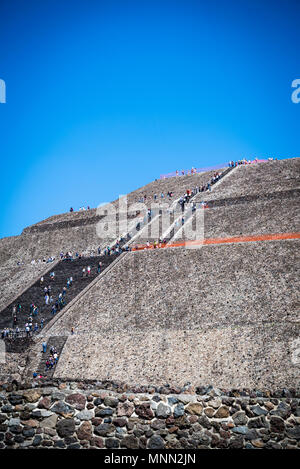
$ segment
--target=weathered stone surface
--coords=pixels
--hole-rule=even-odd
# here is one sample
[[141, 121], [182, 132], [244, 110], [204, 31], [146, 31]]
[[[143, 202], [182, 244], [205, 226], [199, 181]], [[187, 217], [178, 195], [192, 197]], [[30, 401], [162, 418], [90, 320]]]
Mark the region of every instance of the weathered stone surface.
[[13, 412], [14, 408], [13, 406], [9, 404], [6, 404], [1, 407], [1, 411], [4, 413], [9, 413]]
[[113, 424], [118, 427], [122, 427], [126, 426], [127, 422], [126, 418], [120, 417], [118, 418], [113, 419]]
[[92, 436], [92, 426], [90, 422], [88, 421], [84, 421], [77, 430], [76, 432], [79, 439], [80, 440], [91, 440]]
[[178, 400], [181, 402], [185, 405], [189, 404], [190, 403], [196, 402], [196, 396], [187, 394], [182, 394], [178, 395]]
[[114, 438], [107, 438], [105, 442], [106, 446], [106, 448], [110, 449], [119, 448], [120, 444], [120, 441], [118, 439]]
[[94, 437], [91, 441], [90, 443], [92, 447], [93, 446], [99, 448], [104, 448], [104, 442], [103, 438], [99, 437]]
[[73, 393], [75, 394], [71, 394], [66, 397], [65, 401], [76, 409], [78, 410], [82, 410], [85, 409], [86, 401], [86, 397], [83, 395], [79, 393]]
[[58, 440], [54, 442], [54, 446], [55, 448], [64, 449], [66, 448], [66, 445], [63, 440]]
[[68, 445], [73, 444], [71, 443], [75, 443], [77, 442], [77, 438], [74, 436], [67, 436], [64, 438], [64, 442]]
[[266, 445], [265, 444], [262, 440], [252, 440], [251, 443], [254, 447], [258, 448], [262, 448]]
[[8, 425], [11, 426], [15, 426], [20, 424], [20, 418], [11, 418], [10, 420], [9, 418]]
[[15, 407], [15, 412], [20, 412], [24, 410], [24, 406], [21, 404], [17, 404]]
[[51, 411], [61, 415], [66, 418], [71, 417], [75, 414], [75, 412], [74, 408], [62, 401], [58, 401], [54, 403], [56, 404], [52, 404]]
[[101, 424], [103, 420], [102, 418], [98, 417], [93, 417], [91, 420], [92, 425], [97, 426]]
[[268, 412], [264, 409], [258, 405], [254, 406], [251, 406], [251, 410], [256, 416], [267, 415]]
[[170, 396], [172, 397], [168, 397], [168, 402], [170, 406], [171, 404], [171, 406], [176, 404], [178, 403], [178, 399], [176, 397]]
[[47, 397], [45, 397], [41, 399], [38, 404], [38, 408], [43, 409], [49, 410], [52, 403], [51, 404], [51, 399]]
[[107, 408], [97, 408], [95, 411], [95, 416], [98, 417], [112, 416], [114, 412], [113, 413], [113, 409]]
[[180, 417], [175, 419], [172, 419], [172, 422], [169, 422], [173, 425], [175, 425], [179, 427], [180, 428], [188, 428], [190, 424], [189, 425], [189, 421], [187, 415], [184, 415]]
[[130, 402], [119, 402], [117, 409], [117, 415], [121, 417], [122, 416], [130, 417], [133, 414], [134, 410], [134, 405]]
[[31, 417], [32, 416], [30, 411], [25, 410], [21, 412], [20, 413], [20, 418], [22, 421], [29, 420]]
[[201, 415], [203, 410], [203, 406], [200, 403], [196, 402], [197, 403], [192, 403], [188, 404], [185, 410], [187, 410], [185, 411], [191, 414], [200, 415]]
[[63, 401], [65, 397], [65, 394], [62, 392], [60, 392], [56, 390], [51, 394], [51, 401], [55, 402], [56, 401]]
[[34, 389], [32, 389], [23, 392], [23, 396], [27, 402], [34, 403], [32, 402], [37, 402], [40, 398], [42, 393], [41, 392]]
[[293, 439], [296, 440], [300, 440], [300, 427], [299, 423], [296, 427], [292, 428], [287, 428], [286, 431], [288, 437]]
[[229, 448], [234, 449], [242, 449], [244, 446], [243, 438], [239, 437], [238, 438], [234, 438], [230, 441], [229, 446]]
[[283, 419], [279, 417], [273, 416], [270, 419], [270, 431], [276, 433], [282, 433], [285, 429], [285, 424]]
[[[22, 404], [23, 402], [23, 398], [21, 394], [17, 394], [14, 393], [10, 394], [8, 398], [9, 402], [13, 405]], [[2, 409], [4, 408], [2, 407], [1, 411], [5, 412], [6, 410]]]
[[[153, 394], [145, 395], [143, 387], [137, 388], [139, 394], [108, 396], [107, 390], [98, 393], [102, 402], [99, 406], [92, 409], [74, 409], [77, 399], [74, 395], [81, 395], [87, 384], [83, 383], [79, 387], [73, 383], [72, 389], [68, 382], [67, 390], [63, 394], [63, 399], [51, 403], [49, 398], [54, 392], [50, 389], [46, 395], [42, 394], [38, 401], [24, 404], [8, 404], [10, 393], [3, 401], [2, 409], [6, 406], [6, 412], [0, 412], [0, 447], [17, 448], [59, 447], [66, 448], [101, 448], [114, 449], [123, 448], [136, 449], [140, 448], [155, 449], [159, 447], [185, 449], [210, 448], [268, 448], [273, 449], [282, 448], [287, 449], [300, 447], [300, 419], [296, 414], [299, 407], [299, 398], [281, 398], [278, 391], [270, 395], [279, 397], [269, 397], [269, 401], [264, 400], [266, 393], [246, 391], [250, 397], [243, 397], [243, 391], [239, 391], [240, 398], [221, 396], [222, 405], [217, 408], [211, 406], [211, 396], [203, 396], [187, 395], [183, 402], [176, 398], [169, 400], [168, 395], [161, 394], [159, 399], [153, 400]], [[107, 397], [117, 399], [119, 403], [114, 407], [104, 407], [109, 401], [103, 402]], [[61, 412], [72, 410], [73, 416], [65, 417], [60, 413], [53, 413], [56, 405]], [[103, 418], [95, 417], [95, 411], [109, 411]], [[95, 398], [90, 392], [90, 400], [85, 399], [85, 403], [93, 403]], [[200, 404], [203, 413], [193, 412]], [[17, 392], [18, 396], [25, 400], [22, 392]], [[65, 400], [72, 395], [71, 404]], [[140, 414], [133, 412], [140, 408]], [[290, 391], [290, 395], [294, 396], [295, 392]], [[43, 407], [47, 407], [51, 404], [50, 410]], [[162, 391], [166, 393], [167, 387]]]
[[21, 422], [24, 426], [26, 423], [26, 426], [34, 428], [37, 428], [39, 426], [39, 422], [37, 420], [31, 419], [29, 419], [23, 422], [22, 420]]
[[9, 427], [9, 431], [15, 434], [23, 433], [22, 432], [23, 427], [20, 425], [12, 425]]
[[59, 420], [56, 426], [58, 434], [61, 437], [67, 437], [73, 435], [75, 431], [75, 423], [73, 419], [69, 418], [65, 418], [60, 420]]
[[177, 418], [182, 416], [183, 414], [184, 416], [184, 404], [182, 403], [177, 404], [174, 408], [174, 411], [173, 412], [174, 418]]
[[52, 436], [56, 436], [57, 433], [55, 429], [53, 428], [46, 427], [43, 429], [44, 433], [44, 434]]
[[206, 407], [208, 408], [204, 408], [204, 412], [206, 416], [210, 418], [213, 417], [214, 413], [215, 413], [215, 409], [214, 409], [210, 407]]
[[196, 415], [190, 415], [189, 418], [189, 422], [192, 424], [196, 423], [198, 420], [198, 416]]
[[170, 406], [167, 405], [161, 402], [158, 405], [156, 410], [155, 411], [156, 417], [159, 418], [166, 418], [171, 415], [171, 410]]
[[76, 416], [77, 419], [82, 420], [87, 420], [85, 421], [91, 420], [94, 416], [94, 412], [91, 410], [82, 410], [82, 411], [77, 413]]
[[202, 427], [208, 429], [208, 430], [212, 428], [212, 424], [208, 417], [204, 415], [203, 415], [199, 417], [198, 421], [201, 426]]
[[214, 399], [209, 401], [209, 406], [213, 407], [214, 409], [218, 409], [222, 404], [222, 400], [220, 398], [216, 398]]
[[148, 449], [164, 449], [165, 445], [164, 440], [160, 437], [162, 436], [156, 435], [154, 435], [149, 439], [148, 444]]
[[230, 413], [228, 407], [224, 406], [221, 406], [216, 412], [214, 415], [215, 418], [220, 418], [220, 419], [229, 417]]
[[52, 410], [40, 409], [37, 408], [32, 411], [32, 417], [37, 418], [46, 418], [52, 415], [53, 413], [53, 411]]
[[139, 447], [138, 438], [137, 438], [133, 435], [128, 435], [123, 438], [121, 442], [121, 446], [130, 449], [138, 449]]
[[274, 408], [274, 404], [272, 402], [268, 401], [264, 403], [264, 407], [269, 411], [273, 410]]
[[291, 409], [290, 405], [285, 402], [280, 402], [276, 410], [272, 410], [271, 413], [271, 415], [275, 415], [279, 416], [284, 419], [289, 417], [291, 414]]
[[[151, 421], [150, 425], [154, 430], [158, 430], [166, 428], [166, 423], [168, 419], [166, 420], [155, 419]], [[172, 422], [175, 420], [173, 418]], [[173, 423], [171, 423], [172, 426]]]
[[264, 428], [268, 427], [268, 424], [264, 415], [262, 415], [262, 416], [250, 419], [248, 422], [248, 427], [251, 428]]
[[[35, 434], [35, 429], [30, 427], [25, 427], [23, 430], [23, 435], [26, 437], [33, 437]], [[22, 427], [21, 430], [22, 432]]]
[[42, 440], [42, 436], [40, 435], [35, 435], [34, 439], [32, 443], [33, 446], [39, 446], [41, 444]]
[[245, 436], [245, 438], [250, 440], [259, 438], [257, 433], [256, 430], [252, 429], [250, 429], [246, 426], [237, 426], [239, 427], [235, 427], [231, 430], [235, 433], [237, 433]]
[[103, 399], [100, 397], [96, 397], [94, 401], [94, 405], [97, 406], [101, 405], [103, 403]]
[[56, 414], [54, 414], [46, 418], [39, 423], [39, 426], [42, 428], [55, 428], [57, 423], [58, 417]]
[[248, 418], [245, 413], [244, 411], [239, 411], [233, 415], [232, 418], [236, 426], [242, 426], [246, 424], [248, 420]]
[[72, 449], [70, 450], [75, 449], [81, 449], [81, 447], [79, 443], [73, 443], [69, 445], [68, 445], [67, 449]]
[[109, 407], [113, 407], [113, 408], [117, 407], [119, 402], [117, 398], [110, 396], [108, 396], [104, 398], [104, 405]]
[[135, 406], [135, 411], [138, 416], [145, 419], [152, 419], [154, 416], [153, 412], [150, 406], [150, 403], [143, 403]]
[[95, 434], [101, 436], [106, 436], [111, 433], [114, 432], [115, 428], [115, 426], [111, 424], [105, 423], [98, 425], [94, 430]]
[[178, 431], [178, 427], [176, 426], [172, 426], [174, 427], [170, 427], [168, 430], [168, 431], [170, 434], [174, 433]]

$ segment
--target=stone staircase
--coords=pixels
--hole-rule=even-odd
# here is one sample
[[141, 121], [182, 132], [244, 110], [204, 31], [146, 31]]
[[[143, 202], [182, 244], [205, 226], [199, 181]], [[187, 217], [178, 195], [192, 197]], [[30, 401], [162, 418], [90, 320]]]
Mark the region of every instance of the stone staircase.
[[[184, 210], [177, 206], [173, 213], [173, 222], [168, 228], [162, 235], [162, 239], [164, 239], [166, 243], [169, 243], [180, 235], [186, 224], [191, 222], [195, 210], [193, 210], [193, 204], [199, 192], [197, 192], [192, 194], [187, 204], [185, 204]], [[230, 173], [236, 167], [229, 167], [221, 173], [217, 181], [210, 181], [211, 190], [219, 184], [221, 183], [222, 179]], [[184, 223], [181, 222], [184, 217]]]
[[[129, 245], [130, 244], [134, 233], [138, 233], [151, 221], [151, 217], [146, 216], [138, 222], [133, 221], [130, 227], [130, 231], [117, 240], [110, 244], [111, 250], [109, 254], [99, 256], [64, 259], [56, 263], [43, 275], [44, 279], [43, 285], [41, 286], [40, 277], [34, 282], [1, 311], [0, 316], [0, 331], [6, 328], [10, 330], [9, 334], [5, 337], [6, 347], [6, 351], [11, 352], [20, 353], [34, 343], [39, 334], [55, 316], [61, 312], [68, 305], [109, 266], [118, 258], [120, 254], [130, 250]], [[54, 316], [52, 312], [52, 305], [57, 304], [58, 296], [67, 285], [67, 279], [73, 277], [72, 285], [66, 291], [64, 298], [64, 304], [59, 306]], [[44, 287], [51, 285], [51, 295], [53, 298], [53, 302], [46, 305], [44, 295]], [[30, 315], [33, 319], [33, 330], [28, 334], [24, 330], [25, 325], [28, 321]], [[17, 324], [13, 324], [13, 307], [19, 304], [21, 305], [21, 309], [17, 314]], [[38, 314], [35, 316], [29, 312], [31, 303], [38, 307]], [[90, 275], [83, 275], [82, 269], [88, 266], [91, 267]], [[97, 268], [100, 260], [102, 264], [100, 274]], [[54, 280], [51, 280], [50, 275], [54, 270], [55, 274]], [[38, 330], [34, 332], [34, 326], [36, 322], [38, 325]], [[16, 334], [16, 325], [21, 330]], [[120, 248], [117, 254], [115, 247]], [[43, 325], [41, 328], [41, 319], [43, 319]], [[53, 344], [57, 349], [57, 345]]]
[[[41, 285], [39, 279], [34, 283], [0, 313], [0, 330], [6, 328], [10, 328], [12, 332], [6, 339], [9, 343], [9, 351], [15, 351], [24, 350], [25, 343], [32, 344], [32, 339], [53, 319], [52, 306], [58, 301], [58, 296], [67, 285], [67, 279], [72, 276], [73, 280], [72, 284], [66, 291], [64, 298], [64, 304], [60, 305], [56, 314], [80, 294], [99, 274], [97, 268], [99, 261], [102, 262], [101, 274], [109, 265], [111, 265], [119, 254], [112, 253], [116, 244], [113, 244], [111, 254], [105, 255], [72, 259], [63, 259], [54, 266], [55, 276], [55, 280], [50, 280], [50, 274], [52, 266], [44, 276], [45, 282]], [[130, 246], [136, 238], [140, 237], [142, 232], [148, 230], [151, 223], [158, 222], [159, 226], [159, 232], [162, 233], [162, 209], [150, 214], [146, 214], [131, 226], [131, 230], [118, 241], [118, 247], [123, 251], [130, 251]], [[17, 336], [13, 328], [16, 324], [13, 324], [12, 312], [13, 306], [21, 304], [21, 311], [17, 313], [17, 326], [24, 331], [24, 327], [30, 315], [33, 319], [33, 329], [36, 322], [39, 326], [37, 332], [31, 332], [28, 337], [23, 331]], [[175, 199], [172, 204], [171, 208], [170, 228], [166, 237], [167, 243], [171, 240], [181, 226], [181, 222], [177, 227], [175, 218], [178, 211], [178, 206], [179, 199]], [[53, 298], [53, 303], [46, 305], [44, 297], [44, 287], [49, 285], [51, 286], [51, 295]], [[186, 205], [185, 213], [187, 213], [190, 219], [192, 213], [191, 202], [197, 193], [193, 193]], [[30, 306], [32, 303], [36, 305], [39, 311], [36, 316], [30, 314]], [[234, 168], [228, 168], [222, 172], [217, 183]], [[82, 274], [82, 269], [91, 266], [91, 272], [89, 276]], [[20, 339], [22, 339], [22, 347], [19, 346]], [[177, 220], [182, 217], [183, 213], [181, 213]], [[209, 180], [210, 185], [215, 183]], [[41, 319], [43, 319], [43, 325], [41, 325]], [[55, 347], [58, 348], [56, 343]]]
[[49, 359], [51, 347], [53, 347], [56, 349], [58, 356], [58, 361], [59, 359], [62, 351], [64, 347], [67, 340], [67, 336], [52, 336], [48, 339], [47, 344], [47, 348], [45, 353], [42, 353], [42, 357], [39, 364], [37, 369], [36, 372], [38, 375], [46, 376], [48, 378], [52, 378], [54, 374], [56, 366], [55, 365], [51, 368], [47, 369], [46, 366], [46, 361]]
[[[0, 329], [10, 328], [11, 332], [7, 338], [11, 343], [10, 349], [13, 349], [12, 342], [13, 337], [17, 342], [21, 337], [24, 343], [27, 337], [24, 337], [24, 327], [27, 322], [30, 315], [30, 306], [33, 302], [38, 308], [38, 314], [35, 316], [31, 314], [33, 326], [37, 323], [39, 328], [37, 332], [31, 332], [30, 336], [34, 336], [39, 332], [53, 319], [52, 306], [57, 302], [59, 294], [62, 293], [64, 287], [67, 287], [67, 278], [73, 277], [72, 285], [67, 289], [64, 298], [64, 305], [58, 308], [58, 312], [73, 299], [91, 282], [98, 276], [97, 266], [100, 261], [102, 262], [102, 267], [101, 271], [105, 270], [116, 258], [119, 254], [113, 254], [105, 256], [86, 257], [75, 259], [65, 259], [60, 261], [54, 268], [55, 276], [55, 280], [51, 280], [50, 275], [51, 269], [44, 277], [44, 282], [41, 286], [40, 279], [33, 284], [12, 303], [3, 310], [0, 315]], [[21, 311], [17, 313], [17, 325], [20, 330], [20, 334], [15, 333], [12, 314], [13, 306], [21, 304]], [[54, 301], [46, 306], [44, 296], [44, 287], [51, 285], [51, 295]], [[91, 266], [91, 274], [83, 276], [82, 269]], [[43, 327], [41, 327], [41, 320], [43, 319]]]

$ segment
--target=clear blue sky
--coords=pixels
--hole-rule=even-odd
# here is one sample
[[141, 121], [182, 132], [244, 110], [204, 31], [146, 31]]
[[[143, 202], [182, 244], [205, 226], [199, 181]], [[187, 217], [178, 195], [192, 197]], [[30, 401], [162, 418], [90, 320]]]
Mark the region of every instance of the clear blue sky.
[[208, 166], [243, 157], [272, 156], [280, 158], [300, 156], [300, 105], [291, 101], [292, 81], [300, 77], [299, 44], [300, 18], [300, 2], [291, 0], [275, 1], [242, 0], [238, 1], [166, 1], [20, 0], [0, 0], [0, 78], [6, 81], [7, 102], [0, 105], [1, 191], [0, 237], [19, 234], [24, 227], [55, 214], [89, 205], [95, 207], [102, 202], [110, 201], [155, 179], [161, 174], [184, 168]]

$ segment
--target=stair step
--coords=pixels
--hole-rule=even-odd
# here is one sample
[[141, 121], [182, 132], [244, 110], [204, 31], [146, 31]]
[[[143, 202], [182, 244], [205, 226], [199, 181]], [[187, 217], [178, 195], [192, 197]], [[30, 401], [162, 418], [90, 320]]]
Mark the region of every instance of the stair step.
[[66, 336], [52, 336], [48, 339], [46, 352], [40, 352], [42, 353], [42, 357], [38, 366], [36, 373], [46, 377], [48, 378], [52, 378], [56, 368], [55, 364], [52, 368], [47, 369], [46, 364], [46, 363], [50, 356], [50, 351], [52, 346], [56, 349], [58, 356], [58, 361], [68, 337]]
[[[7, 328], [13, 329], [13, 318], [12, 313], [14, 305], [21, 304], [21, 310], [17, 315], [17, 326], [23, 331], [30, 315], [30, 306], [33, 302], [39, 309], [37, 316], [31, 315], [32, 319], [33, 329], [35, 324], [38, 323], [38, 330], [30, 332], [33, 337], [37, 335], [53, 318], [52, 307], [58, 299], [58, 295], [63, 292], [63, 287], [66, 287], [66, 293], [64, 299], [66, 305], [72, 301], [77, 295], [99, 275], [97, 268], [100, 261], [102, 262], [101, 274], [118, 256], [118, 254], [110, 254], [112, 255], [79, 258], [72, 260], [61, 260], [55, 267], [55, 279], [51, 281], [49, 273], [44, 276], [44, 285], [41, 286], [40, 281], [36, 281], [33, 285], [18, 297], [16, 301], [12, 303], [0, 313], [0, 330]], [[9, 351], [13, 351], [13, 341], [18, 342], [21, 338], [24, 346], [26, 342], [24, 333], [20, 332], [18, 338], [14, 333], [10, 335], [6, 341], [10, 341]], [[51, 295], [53, 298], [53, 303], [45, 304], [44, 291], [44, 286], [51, 286]], [[83, 276], [82, 269], [87, 266], [91, 266], [91, 272], [89, 276]], [[67, 281], [72, 275], [73, 281], [71, 286], [67, 288]], [[41, 328], [41, 319], [44, 319], [43, 326]], [[63, 309], [63, 307], [56, 312], [56, 314]], [[20, 348], [16, 344], [16, 349]]]

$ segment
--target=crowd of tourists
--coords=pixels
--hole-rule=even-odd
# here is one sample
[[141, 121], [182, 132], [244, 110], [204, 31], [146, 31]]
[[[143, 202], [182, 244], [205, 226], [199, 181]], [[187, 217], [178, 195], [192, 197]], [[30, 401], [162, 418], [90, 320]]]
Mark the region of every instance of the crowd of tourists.
[[[22, 308], [21, 304], [14, 305], [12, 311], [12, 328], [7, 327], [2, 330], [2, 338], [11, 337], [15, 338], [24, 335], [29, 337], [43, 329], [45, 320], [41, 317], [40, 308], [35, 304], [31, 302], [29, 315], [25, 324], [24, 329], [20, 329], [18, 318]], [[51, 307], [51, 313], [53, 316], [65, 306], [67, 292], [71, 287], [73, 283], [73, 277], [71, 276], [66, 279], [66, 284], [56, 298], [53, 297], [51, 284], [55, 279], [55, 272], [54, 270], [49, 273], [49, 282], [47, 282], [43, 275], [40, 279], [40, 285], [42, 289], [43, 301], [43, 305]], [[196, 186], [191, 189], [186, 190], [185, 194], [179, 198], [178, 204], [183, 214], [185, 210], [186, 204], [189, 204], [191, 200], [197, 193], [211, 190], [211, 186], [217, 182], [222, 176], [219, 172], [215, 172], [209, 182], [201, 186]], [[108, 256], [121, 254], [122, 252], [133, 250], [130, 246], [122, 246], [131, 238], [129, 233], [126, 238], [121, 237], [114, 245], [103, 248], [99, 245], [96, 255], [101, 256], [101, 255]], [[69, 251], [65, 252], [61, 251], [59, 255], [61, 261], [70, 261], [84, 257], [82, 253]], [[82, 278], [91, 277], [92, 273], [92, 267], [88, 264], [82, 268]], [[152, 246], [155, 248], [165, 244], [168, 240], [159, 238]], [[177, 219], [174, 226], [184, 225], [186, 217], [182, 214], [181, 220]], [[103, 266], [102, 261], [98, 261], [96, 269], [98, 275], [103, 271]], [[174, 195], [173, 191], [169, 191], [165, 194], [168, 199], [172, 199]], [[151, 197], [146, 194], [139, 200], [144, 202]], [[43, 262], [54, 262], [55, 256], [43, 260]], [[148, 209], [148, 222], [153, 215], [151, 209]], [[191, 206], [192, 212], [196, 211], [196, 204], [194, 201]], [[206, 202], [201, 202], [202, 209], [206, 207]], [[165, 195], [162, 191], [159, 198], [164, 199]], [[159, 195], [154, 194], [152, 199], [157, 200]], [[141, 226], [139, 221], [135, 228], [139, 230]], [[230, 162], [230, 166], [236, 163]], [[150, 247], [149, 241], [146, 246]], [[89, 257], [93, 257], [92, 252]], [[33, 260], [31, 264], [36, 263]]]
[[[235, 167], [241, 165], [245, 165], [258, 163], [260, 161], [267, 161], [265, 160], [260, 160], [257, 158], [253, 160], [248, 160], [244, 158], [236, 161], [230, 161], [228, 164], [229, 167]], [[273, 158], [268, 158], [268, 162], [269, 161], [273, 160]]]
[[[244, 164], [251, 164], [256, 163], [260, 161], [258, 158], [256, 158], [252, 160], [244, 158], [236, 161], [230, 161], [228, 164], [229, 167], [232, 167]], [[191, 169], [185, 170], [177, 170], [175, 171], [174, 175], [178, 176], [191, 175], [196, 174], [200, 172], [201, 174], [204, 170], [203, 169], [199, 170], [195, 169], [197, 168], [192, 167]], [[268, 158], [268, 161], [274, 160], [274, 158]], [[172, 173], [170, 173], [169, 177], [174, 174]], [[210, 169], [208, 168], [205, 170], [207, 171]], [[164, 178], [167, 176], [161, 176]], [[276, 157], [275, 160], [277, 159]]]
[[197, 169], [193, 167], [189, 170], [176, 170], [175, 175], [176, 173], [176, 177], [179, 176], [190, 175], [197, 174]]
[[[90, 210], [90, 206], [88, 205], [86, 209], [84, 206], [80, 207], [78, 211], [83, 211]], [[74, 208], [72, 206], [70, 209], [70, 212], [74, 212]]]
[[[53, 369], [57, 363], [58, 361], [59, 356], [57, 351], [55, 347], [53, 345], [50, 349], [50, 353], [45, 363], [45, 371], [48, 371]], [[47, 353], [47, 343], [43, 341], [42, 346], [43, 350], [42, 350], [44, 354]]]
[[[222, 173], [216, 171], [211, 178], [207, 183], [203, 185], [195, 186], [193, 188], [186, 191], [185, 195], [181, 196], [178, 202], [181, 207], [185, 204], [188, 203], [193, 196], [200, 192], [210, 191], [213, 184], [214, 184], [222, 178]], [[150, 200], [151, 201], [164, 200], [165, 196], [162, 191], [159, 197], [156, 193], [153, 196], [151, 195], [144, 194], [144, 196], [141, 196], [138, 201], [141, 203], [145, 203]], [[174, 197], [174, 191], [170, 191], [166, 194], [169, 201]]]
[[[211, 187], [222, 178], [222, 173], [218, 172], [215, 172], [209, 181], [205, 184], [201, 186], [196, 186], [191, 189], [188, 189], [185, 194], [178, 199], [178, 205], [181, 209], [181, 212], [184, 213], [187, 203], [191, 209], [191, 215], [195, 212], [197, 208], [197, 204], [194, 200], [191, 204], [191, 200], [197, 193], [211, 191]], [[164, 247], [169, 240], [165, 238], [166, 239], [159, 238], [159, 240], [151, 243], [147, 240], [146, 246], [141, 247], [152, 248]], [[179, 217], [174, 223], [174, 227], [179, 227], [184, 225], [186, 221], [186, 218], [183, 214], [180, 220]], [[201, 209], [208, 208], [207, 202], [202, 201], [198, 204]], [[149, 209], [148, 214], [152, 211]], [[174, 210], [168, 210], [171, 211], [174, 213]], [[137, 248], [141, 248], [138, 245]], [[144, 200], [146, 197], [144, 195]]]
[[[36, 259], [31, 260], [30, 264], [33, 266], [44, 264], [47, 264], [55, 261], [55, 256], [51, 256], [47, 258], [40, 259], [34, 260]], [[21, 260], [19, 261], [17, 261], [17, 265], [20, 266], [25, 265], [25, 262]]]
[[[44, 317], [41, 317], [41, 308], [32, 302], [29, 308], [29, 314], [23, 329], [19, 324], [19, 317], [22, 311], [22, 306], [19, 302], [17, 305], [13, 305], [12, 310], [12, 328], [7, 327], [3, 329], [1, 335], [3, 339], [8, 338], [30, 337], [35, 333], [37, 333], [44, 328], [45, 321]], [[41, 303], [47, 306], [51, 306], [51, 314], [53, 316], [65, 306], [66, 302], [66, 296], [68, 289], [73, 285], [73, 277], [71, 276], [66, 279], [66, 284], [56, 298], [53, 298], [51, 284], [47, 285], [45, 284], [46, 280], [44, 276], [42, 276], [39, 282], [41, 289]], [[55, 273], [53, 270], [49, 275], [50, 283], [54, 281], [55, 277]]]
[[163, 199], [167, 198], [167, 200], [171, 200], [174, 195], [175, 194], [171, 191], [168, 191], [165, 196], [164, 192], [161, 192], [159, 195], [155, 193], [154, 192], [153, 196], [145, 194], [139, 198], [138, 202], [143, 203], [145, 203], [150, 200], [154, 200], [155, 202], [161, 199], [161, 200], [165, 200]]
[[[30, 337], [34, 334], [39, 332], [44, 327], [45, 319], [42, 317], [38, 320], [41, 315], [41, 308], [33, 302], [30, 305], [30, 311], [25, 324], [22, 328], [19, 322], [19, 318], [23, 306], [19, 303], [12, 306], [12, 327], [6, 327], [0, 332], [3, 339], [7, 338], [14, 339], [22, 337]], [[54, 270], [49, 273], [48, 283], [45, 275], [41, 276], [39, 282], [41, 289], [41, 303], [50, 308], [52, 317], [65, 306], [67, 293], [73, 284], [73, 276], [68, 277], [65, 284], [55, 299], [52, 292], [52, 285], [56, 277]], [[104, 255], [105, 256], [118, 255], [125, 251], [131, 251], [131, 247], [127, 246], [123, 249], [122, 246], [126, 240], [122, 236], [112, 247], [108, 246], [102, 249], [100, 245], [95, 253], [90, 253], [90, 256], [84, 256], [82, 253], [69, 251], [65, 252], [61, 251], [59, 256], [61, 261], [71, 261], [76, 259], [80, 259], [84, 257], [91, 257]], [[103, 270], [103, 262], [99, 261], [94, 273], [88, 263], [82, 269], [82, 278], [89, 277], [94, 274], [100, 274]]]

